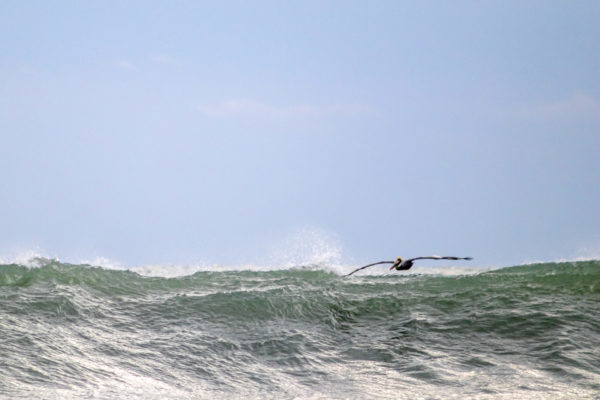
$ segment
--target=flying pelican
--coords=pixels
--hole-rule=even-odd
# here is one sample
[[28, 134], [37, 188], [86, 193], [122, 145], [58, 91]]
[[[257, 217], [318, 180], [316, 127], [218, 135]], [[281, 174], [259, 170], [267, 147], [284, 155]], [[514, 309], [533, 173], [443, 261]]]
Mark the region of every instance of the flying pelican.
[[402, 257], [397, 257], [396, 261], [382, 261], [366, 265], [362, 267], [358, 268], [345, 276], [349, 276], [360, 270], [376, 265], [383, 264], [393, 264], [390, 268], [390, 270], [394, 269], [399, 270], [406, 270], [410, 269], [413, 265], [415, 260], [428, 259], [432, 259], [439, 260], [443, 259], [454, 260], [472, 260], [472, 257], [464, 257], [442, 256], [425, 256], [408, 259], [403, 261]]

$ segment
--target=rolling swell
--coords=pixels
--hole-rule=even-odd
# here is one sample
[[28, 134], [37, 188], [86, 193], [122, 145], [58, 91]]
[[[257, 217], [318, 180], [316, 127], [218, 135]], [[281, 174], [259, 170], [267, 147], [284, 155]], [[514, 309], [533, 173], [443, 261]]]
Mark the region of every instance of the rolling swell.
[[12, 398], [28, 398], [43, 388], [50, 398], [189, 398], [266, 397], [393, 398], [470, 396], [545, 397], [591, 397], [599, 391], [600, 363], [596, 353], [599, 346], [600, 263], [596, 261], [526, 265], [467, 275], [393, 274], [344, 278], [325, 269], [314, 268], [268, 271], [201, 272], [177, 278], [148, 277], [132, 272], [38, 259], [34, 268], [15, 264], [0, 266], [0, 335], [6, 339], [0, 342], [0, 391]]

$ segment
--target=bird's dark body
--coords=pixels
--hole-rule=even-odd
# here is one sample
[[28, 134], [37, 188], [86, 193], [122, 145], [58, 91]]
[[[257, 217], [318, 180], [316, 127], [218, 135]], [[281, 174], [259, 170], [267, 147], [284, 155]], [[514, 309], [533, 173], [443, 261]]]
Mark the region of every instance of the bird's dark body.
[[399, 264], [399, 266], [394, 269], [398, 270], [408, 270], [414, 265], [413, 260], [407, 260], [403, 262]]

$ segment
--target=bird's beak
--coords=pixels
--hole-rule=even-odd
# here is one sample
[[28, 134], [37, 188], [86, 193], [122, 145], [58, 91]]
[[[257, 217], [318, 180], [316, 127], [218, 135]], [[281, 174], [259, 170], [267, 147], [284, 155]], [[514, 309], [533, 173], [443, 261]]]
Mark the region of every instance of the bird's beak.
[[389, 269], [389, 270], [393, 270], [396, 266], [396, 264], [392, 265]]

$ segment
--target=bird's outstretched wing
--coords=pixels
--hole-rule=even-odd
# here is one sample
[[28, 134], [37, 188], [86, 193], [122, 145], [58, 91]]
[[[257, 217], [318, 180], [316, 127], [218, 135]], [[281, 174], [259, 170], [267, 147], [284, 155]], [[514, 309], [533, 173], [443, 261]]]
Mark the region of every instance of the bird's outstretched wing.
[[472, 260], [472, 257], [462, 257], [444, 256], [425, 256], [421, 257], [417, 257], [405, 261], [413, 261], [423, 259], [434, 259], [438, 260], [440, 259], [459, 260]]
[[375, 265], [384, 264], [392, 264], [395, 262], [393, 261], [382, 261], [378, 262], [366, 265], [356, 269], [345, 276], [349, 276], [355, 273], [356, 272], [361, 270]]

